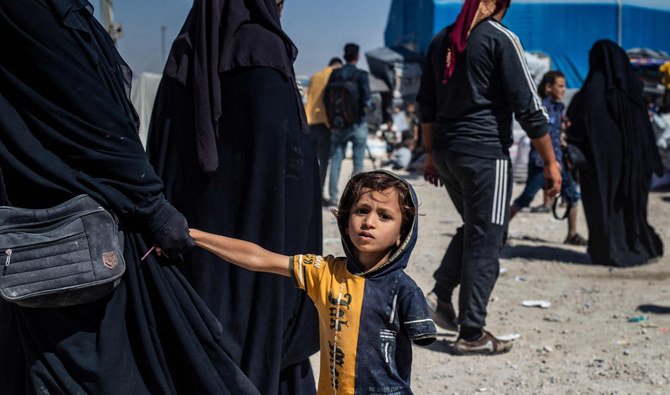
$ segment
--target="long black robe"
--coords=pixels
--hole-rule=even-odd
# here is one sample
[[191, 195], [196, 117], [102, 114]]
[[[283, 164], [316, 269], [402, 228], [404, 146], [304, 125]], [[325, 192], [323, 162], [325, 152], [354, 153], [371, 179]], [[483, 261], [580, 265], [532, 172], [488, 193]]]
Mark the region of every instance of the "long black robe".
[[[191, 226], [210, 232], [252, 241], [270, 250], [289, 255], [308, 252], [320, 252], [322, 239], [318, 163], [309, 137], [291, 65], [295, 55], [295, 47], [279, 28], [275, 0], [197, 0], [180, 34], [174, 42], [155, 103], [147, 146], [151, 162], [164, 181], [167, 198], [187, 217]], [[248, 271], [222, 261], [206, 251], [196, 250], [186, 256], [185, 275], [223, 325], [224, 334], [236, 344], [231, 356], [263, 394], [288, 394], [315, 393], [315, 385], [307, 357], [318, 350], [318, 330], [316, 313], [312, 302], [285, 277]]]
[[584, 208], [589, 230], [588, 251], [594, 263], [611, 266], [630, 266], [642, 264], [652, 258], [663, 255], [663, 243], [647, 221], [647, 205], [652, 173], [661, 174], [662, 168], [653, 133], [642, 95], [642, 84], [635, 75], [624, 51], [610, 40], [600, 40], [594, 44], [590, 52], [590, 70], [584, 85], [572, 101], [567, 113], [572, 125], [567, 132], [569, 141], [581, 149], [585, 155], [587, 166], [580, 170], [580, 181]]
[[120, 219], [125, 235], [125, 257], [127, 270], [119, 287], [105, 298], [85, 305], [49, 309], [23, 308], [0, 300], [0, 393], [50, 393], [140, 394], [145, 393], [258, 393], [228, 355], [228, 339], [222, 337], [221, 326], [174, 265], [160, 265], [153, 257], [139, 261], [147, 246], [140, 233], [165, 200], [161, 192], [162, 183], [149, 164], [137, 133], [137, 117], [128, 99], [129, 73], [107, 34], [94, 18], [90, 4], [82, 0], [27, 0], [0, 2], [0, 143], [0, 199], [20, 207], [42, 208], [55, 205], [82, 193], [87, 193], [112, 210]]

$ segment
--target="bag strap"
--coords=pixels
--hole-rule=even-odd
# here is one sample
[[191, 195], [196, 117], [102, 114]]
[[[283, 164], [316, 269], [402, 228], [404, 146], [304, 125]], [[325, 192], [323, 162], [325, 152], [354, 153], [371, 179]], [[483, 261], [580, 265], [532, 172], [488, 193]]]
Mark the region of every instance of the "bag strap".
[[11, 204], [8, 197], [5, 184], [2, 169], [0, 166], [0, 206], [10, 206]]
[[558, 214], [558, 205], [559, 199], [564, 200], [562, 195], [558, 195], [554, 200], [552, 206], [552, 213], [554, 217], [558, 220], [563, 220], [567, 218], [571, 209], [574, 205], [570, 202], [566, 202], [567, 206], [566, 210], [561, 217]]
[[[572, 202], [566, 201], [561, 194], [555, 198], [552, 205], [552, 213], [554, 217], [559, 220], [563, 220], [567, 218], [571, 209], [574, 206]], [[559, 198], [566, 202], [567, 207], [565, 211], [562, 216], [558, 216], [558, 204]], [[573, 179], [572, 174], [572, 170], [568, 169], [565, 173], [567, 176], [569, 182]]]

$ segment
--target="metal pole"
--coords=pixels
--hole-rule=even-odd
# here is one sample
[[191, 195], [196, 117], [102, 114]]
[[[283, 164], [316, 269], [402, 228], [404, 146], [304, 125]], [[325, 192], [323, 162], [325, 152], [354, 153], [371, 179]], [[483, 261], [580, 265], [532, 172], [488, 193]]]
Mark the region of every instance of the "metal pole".
[[623, 8], [623, 0], [618, 0], [617, 3], [617, 42], [619, 46], [622, 46], [622, 38], [623, 34], [622, 30], [623, 28], [622, 24]]
[[122, 26], [114, 21], [113, 12], [113, 7], [112, 0], [100, 0], [100, 10], [104, 25], [105, 28], [115, 45], [119, 38], [123, 36]]
[[166, 32], [166, 27], [165, 25], [161, 25], [160, 30], [161, 28], [161, 60], [164, 61], [166, 60], [165, 46]]

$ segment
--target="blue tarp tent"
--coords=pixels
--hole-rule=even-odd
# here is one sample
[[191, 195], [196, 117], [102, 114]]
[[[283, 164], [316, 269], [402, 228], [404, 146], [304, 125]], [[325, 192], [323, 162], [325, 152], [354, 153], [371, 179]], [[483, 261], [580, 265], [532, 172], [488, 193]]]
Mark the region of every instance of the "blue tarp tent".
[[[598, 0], [586, 1], [564, 0], [512, 0], [512, 6], [502, 22], [518, 35], [527, 51], [542, 51], [552, 58], [552, 68], [560, 70], [566, 75], [568, 87], [579, 88], [588, 72], [588, 51], [594, 42], [602, 38], [607, 38], [619, 43], [625, 49], [643, 47], [670, 52], [670, 0]], [[393, 0], [385, 32], [385, 45], [389, 47], [405, 46], [424, 54], [433, 35], [455, 20], [463, 1], [459, 0]]]

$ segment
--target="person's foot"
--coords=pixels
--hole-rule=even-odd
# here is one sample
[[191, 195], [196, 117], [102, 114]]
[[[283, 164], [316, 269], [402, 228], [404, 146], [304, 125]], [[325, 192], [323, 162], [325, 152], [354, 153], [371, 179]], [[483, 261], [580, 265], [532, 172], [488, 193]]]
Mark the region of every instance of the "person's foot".
[[325, 207], [337, 207], [338, 205], [338, 201], [335, 199], [328, 199], [322, 198], [322, 206]]
[[543, 205], [538, 205], [540, 206], [532, 207], [530, 210], [531, 213], [549, 213], [551, 210], [551, 208]]
[[489, 332], [485, 330], [482, 330], [482, 334], [479, 339], [472, 341], [468, 341], [460, 337], [456, 341], [453, 349], [455, 354], [460, 355], [494, 355], [506, 353], [511, 350], [513, 343], [510, 341], [504, 341], [497, 338]]
[[565, 240], [564, 239], [564, 244], [574, 245], [579, 246], [584, 246], [588, 245], [588, 241], [578, 233], [575, 233], [575, 234], [567, 236]]
[[446, 330], [457, 332], [458, 330], [457, 317], [452, 303], [439, 301], [438, 297], [434, 292], [430, 292], [426, 297], [426, 301], [428, 305], [430, 314], [435, 324]]

